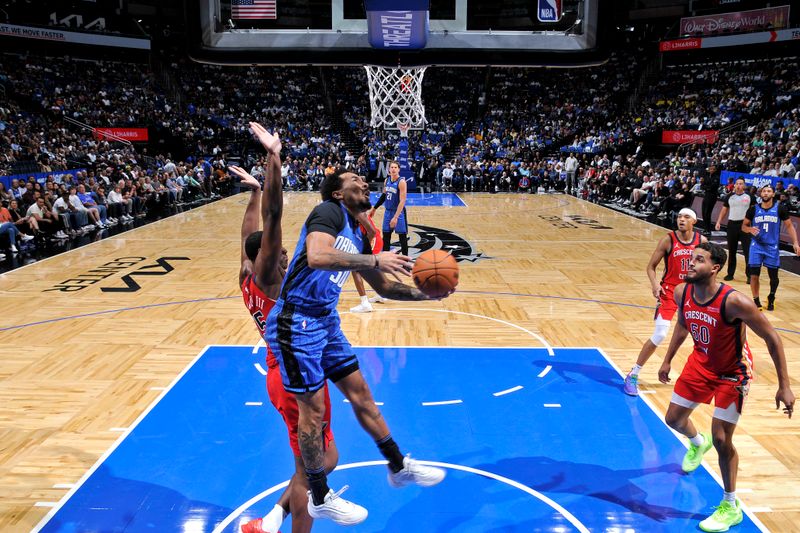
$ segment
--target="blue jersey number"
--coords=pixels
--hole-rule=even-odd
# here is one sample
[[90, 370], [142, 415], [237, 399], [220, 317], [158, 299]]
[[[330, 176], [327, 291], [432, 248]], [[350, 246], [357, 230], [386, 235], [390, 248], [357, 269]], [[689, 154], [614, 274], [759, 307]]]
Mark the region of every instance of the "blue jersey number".
[[350, 274], [350, 271], [340, 271], [330, 276], [330, 281], [335, 284], [340, 288], [344, 285]]

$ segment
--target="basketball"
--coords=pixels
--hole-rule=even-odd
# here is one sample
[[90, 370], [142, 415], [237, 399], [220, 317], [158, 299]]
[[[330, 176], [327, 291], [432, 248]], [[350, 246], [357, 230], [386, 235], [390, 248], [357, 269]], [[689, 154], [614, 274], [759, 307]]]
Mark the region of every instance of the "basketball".
[[450, 254], [442, 250], [429, 250], [420, 255], [416, 260], [412, 272], [412, 278], [417, 287], [424, 293], [433, 298], [440, 298], [445, 296], [458, 285], [459, 275], [459, 269], [456, 259]]

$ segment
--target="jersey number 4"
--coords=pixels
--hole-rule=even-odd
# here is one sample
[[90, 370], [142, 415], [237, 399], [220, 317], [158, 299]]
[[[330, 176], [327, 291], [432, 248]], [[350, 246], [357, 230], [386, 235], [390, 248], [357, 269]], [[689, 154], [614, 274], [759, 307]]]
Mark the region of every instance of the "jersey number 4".
[[710, 332], [708, 326], [701, 326], [695, 323], [691, 323], [691, 333], [695, 341], [704, 344], [708, 344], [710, 340]]

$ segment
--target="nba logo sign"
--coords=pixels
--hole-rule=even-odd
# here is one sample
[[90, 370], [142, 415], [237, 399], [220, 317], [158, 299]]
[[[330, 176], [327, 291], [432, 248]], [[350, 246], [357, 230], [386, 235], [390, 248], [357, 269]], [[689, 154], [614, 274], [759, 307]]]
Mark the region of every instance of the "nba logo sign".
[[561, 17], [562, 0], [538, 0], [537, 18], [541, 22], [558, 22]]

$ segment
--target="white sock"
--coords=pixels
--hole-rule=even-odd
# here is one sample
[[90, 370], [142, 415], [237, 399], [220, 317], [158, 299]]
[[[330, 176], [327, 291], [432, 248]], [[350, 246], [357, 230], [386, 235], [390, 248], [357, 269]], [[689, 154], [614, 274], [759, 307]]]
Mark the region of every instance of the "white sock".
[[723, 495], [723, 500], [728, 502], [735, 506], [736, 506], [736, 500], [735, 491], [731, 492], [724, 492]]
[[693, 445], [698, 446], [702, 445], [704, 443], [704, 439], [703, 434], [699, 433], [694, 437], [690, 438], [689, 440]]
[[369, 300], [368, 296], [365, 295], [360, 297], [361, 303], [362, 304], [370, 305], [369, 304]]
[[273, 508], [262, 520], [262, 529], [266, 531], [277, 532], [281, 526], [287, 515], [283, 508], [276, 504]]
[[634, 376], [638, 376], [640, 371], [642, 368], [642, 366], [635, 364], [632, 369], [630, 373], [630, 374]]

